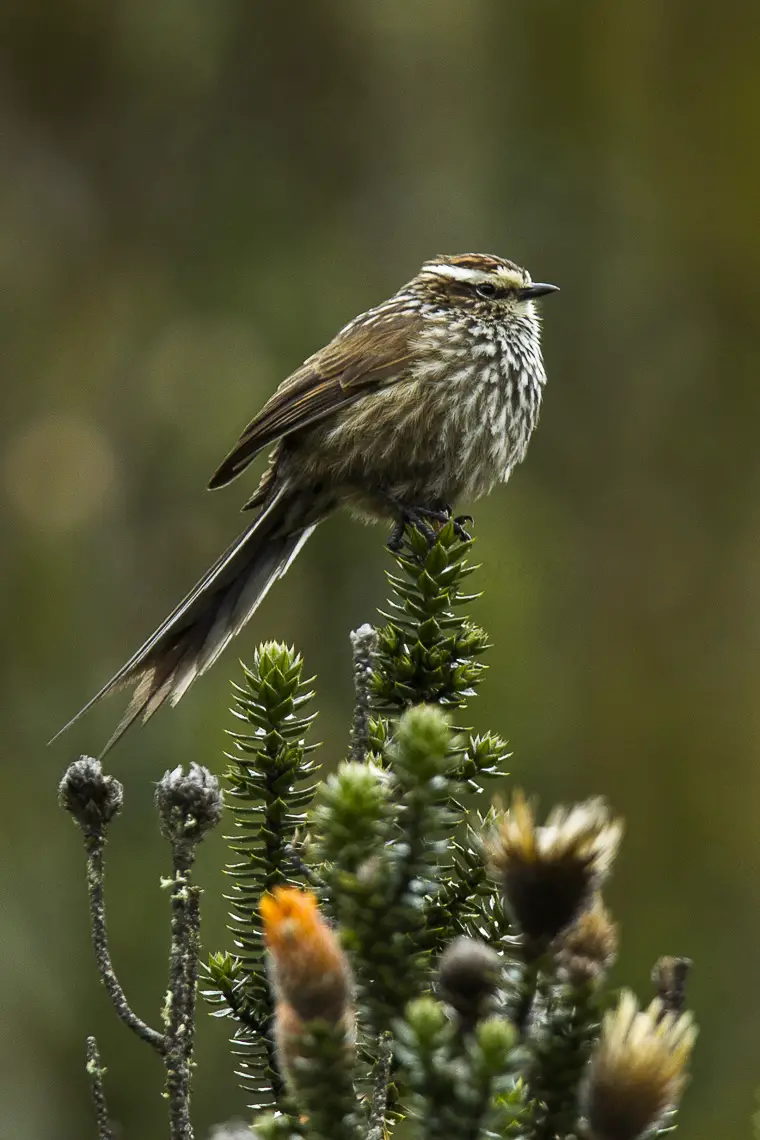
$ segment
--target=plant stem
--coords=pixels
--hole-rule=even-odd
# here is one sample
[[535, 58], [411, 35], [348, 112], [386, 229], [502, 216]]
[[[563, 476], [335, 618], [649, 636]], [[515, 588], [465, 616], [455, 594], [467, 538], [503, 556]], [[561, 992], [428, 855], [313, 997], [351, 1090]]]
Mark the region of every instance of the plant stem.
[[354, 687], [354, 715], [351, 733], [350, 759], [357, 762], [363, 762], [369, 747], [369, 735], [372, 697], [370, 688], [372, 679], [373, 661], [378, 642], [378, 634], [372, 625], [365, 623], [350, 634], [353, 657]]
[[87, 861], [87, 882], [91, 927], [91, 936], [100, 978], [108, 993], [118, 1017], [142, 1040], [148, 1043], [160, 1054], [164, 1053], [166, 1046], [164, 1035], [151, 1027], [136, 1015], [131, 1008], [112, 965], [106, 925], [104, 894], [104, 865], [103, 852], [106, 838], [101, 834], [86, 836]]
[[86, 1049], [86, 1070], [90, 1079], [92, 1100], [94, 1105], [98, 1132], [98, 1140], [113, 1140], [113, 1131], [111, 1127], [104, 1090], [103, 1077], [106, 1070], [102, 1067], [96, 1039], [92, 1036], [87, 1038]]
[[535, 959], [522, 963], [520, 977], [515, 988], [515, 1004], [510, 1014], [510, 1018], [521, 1036], [525, 1035], [532, 1011], [535, 998], [538, 978], [538, 965]]
[[392, 1037], [388, 1032], [381, 1036], [379, 1043], [379, 1053], [375, 1068], [373, 1089], [368, 1126], [367, 1140], [384, 1140], [385, 1132], [385, 1120], [388, 1102], [389, 1083], [390, 1079], [393, 1041]]
[[180, 853], [174, 848], [174, 873], [171, 898], [172, 913], [171, 924], [170, 974], [165, 1017], [167, 1022], [165, 1063], [166, 1071], [166, 1092], [169, 1103], [170, 1133], [172, 1140], [194, 1140], [190, 1115], [191, 1075], [195, 1025], [196, 990], [197, 984], [200, 916], [200, 888], [189, 883], [189, 866], [192, 861], [185, 852]]
[[533, 1060], [526, 1081], [529, 1095], [534, 1102], [534, 1110], [528, 1136], [530, 1140], [552, 1140], [556, 1137], [575, 1134], [577, 1128], [579, 1083], [598, 1032], [598, 1021], [593, 1002], [593, 990], [590, 984], [579, 986], [553, 986], [547, 994], [546, 1021], [531, 1042]]

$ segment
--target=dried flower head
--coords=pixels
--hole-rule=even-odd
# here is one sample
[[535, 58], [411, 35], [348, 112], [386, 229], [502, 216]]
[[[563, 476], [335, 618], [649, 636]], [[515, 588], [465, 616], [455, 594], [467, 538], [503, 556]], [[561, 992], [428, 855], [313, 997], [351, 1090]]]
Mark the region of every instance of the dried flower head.
[[78, 760], [69, 765], [59, 785], [58, 796], [59, 804], [72, 815], [86, 836], [91, 837], [100, 836], [104, 829], [121, 810], [123, 799], [123, 785], [113, 777], [104, 775], [100, 760], [82, 755]]
[[311, 892], [289, 887], [276, 887], [272, 893], [263, 896], [260, 903], [265, 942], [270, 953], [270, 971], [277, 1000], [288, 1004], [297, 1017], [305, 1021], [318, 1018], [336, 1024], [351, 1014], [353, 985], [350, 967], [334, 933], [320, 913], [315, 895]]
[[658, 996], [662, 1002], [664, 1011], [681, 1012], [686, 1008], [686, 982], [693, 963], [689, 958], [669, 956], [663, 956], [656, 962], [652, 972], [652, 980], [656, 988]]
[[617, 954], [618, 942], [617, 928], [598, 895], [592, 906], [581, 914], [572, 925], [559, 935], [554, 948], [559, 979], [573, 986], [582, 986], [586, 984], [598, 984], [614, 963]]
[[198, 843], [203, 835], [217, 824], [222, 817], [223, 799], [217, 779], [207, 768], [192, 762], [186, 774], [181, 766], [166, 772], [156, 787], [155, 798], [159, 813], [162, 832], [169, 840], [190, 840]]
[[541, 954], [556, 936], [577, 918], [609, 873], [622, 836], [622, 821], [611, 819], [604, 800], [592, 799], [568, 809], [554, 808], [544, 826], [537, 826], [533, 809], [520, 791], [515, 791], [510, 808], [486, 842], [486, 853], [492, 869], [499, 878], [505, 900], [524, 937], [526, 953]]
[[639, 1011], [637, 999], [630, 991], [623, 991], [617, 1007], [605, 1014], [600, 1041], [591, 1062], [583, 1097], [583, 1110], [592, 1140], [634, 1140], [660, 1123], [669, 1111], [677, 1107], [686, 1079], [686, 1070], [697, 1032], [691, 1015], [665, 1012], [660, 999], [655, 999], [645, 1011]]
[[488, 1013], [502, 976], [502, 963], [498, 954], [483, 942], [465, 937], [461, 937], [454, 940], [445, 950], [439, 963], [439, 984], [441, 995], [455, 1010], [464, 1026], [470, 1028]]

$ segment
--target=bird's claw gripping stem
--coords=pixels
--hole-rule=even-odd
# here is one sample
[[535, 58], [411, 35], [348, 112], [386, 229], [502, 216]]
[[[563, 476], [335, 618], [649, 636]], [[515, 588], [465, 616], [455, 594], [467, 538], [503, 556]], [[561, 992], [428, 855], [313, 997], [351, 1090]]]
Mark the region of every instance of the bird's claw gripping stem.
[[454, 517], [453, 523], [456, 535], [461, 541], [468, 542], [472, 541], [472, 536], [466, 528], [467, 524], [475, 523], [472, 515], [466, 514]]
[[448, 506], [444, 505], [440, 507], [405, 507], [401, 509], [399, 516], [393, 527], [387, 546], [392, 553], [397, 553], [401, 546], [406, 525], [412, 525], [433, 545], [436, 540], [436, 531], [429, 523], [437, 523], [442, 526], [451, 521], [456, 535], [462, 541], [471, 541], [471, 536], [465, 528], [465, 524], [473, 522], [472, 515], [463, 515], [452, 518], [452, 509]]

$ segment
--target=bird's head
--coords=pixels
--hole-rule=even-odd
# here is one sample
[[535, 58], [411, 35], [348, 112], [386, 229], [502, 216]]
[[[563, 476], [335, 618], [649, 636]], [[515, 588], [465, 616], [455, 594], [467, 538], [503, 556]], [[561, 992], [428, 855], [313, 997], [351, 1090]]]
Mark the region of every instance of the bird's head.
[[512, 262], [494, 255], [468, 253], [457, 255], [440, 255], [424, 263], [415, 279], [416, 288], [426, 296], [441, 303], [463, 308], [477, 317], [503, 320], [532, 313], [534, 300], [559, 290], [557, 286], [545, 283], [534, 283], [526, 270]]

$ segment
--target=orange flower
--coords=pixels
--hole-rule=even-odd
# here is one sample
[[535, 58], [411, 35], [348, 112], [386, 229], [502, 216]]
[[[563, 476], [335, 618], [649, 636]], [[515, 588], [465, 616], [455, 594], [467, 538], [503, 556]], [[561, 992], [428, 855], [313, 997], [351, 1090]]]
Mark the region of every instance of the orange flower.
[[319, 1018], [335, 1024], [346, 1018], [351, 1019], [351, 1004], [353, 985], [350, 967], [334, 933], [320, 913], [315, 895], [311, 892], [289, 887], [276, 887], [271, 894], [264, 895], [260, 902], [265, 942], [270, 954], [270, 972], [277, 999], [288, 1003], [303, 1021]]

